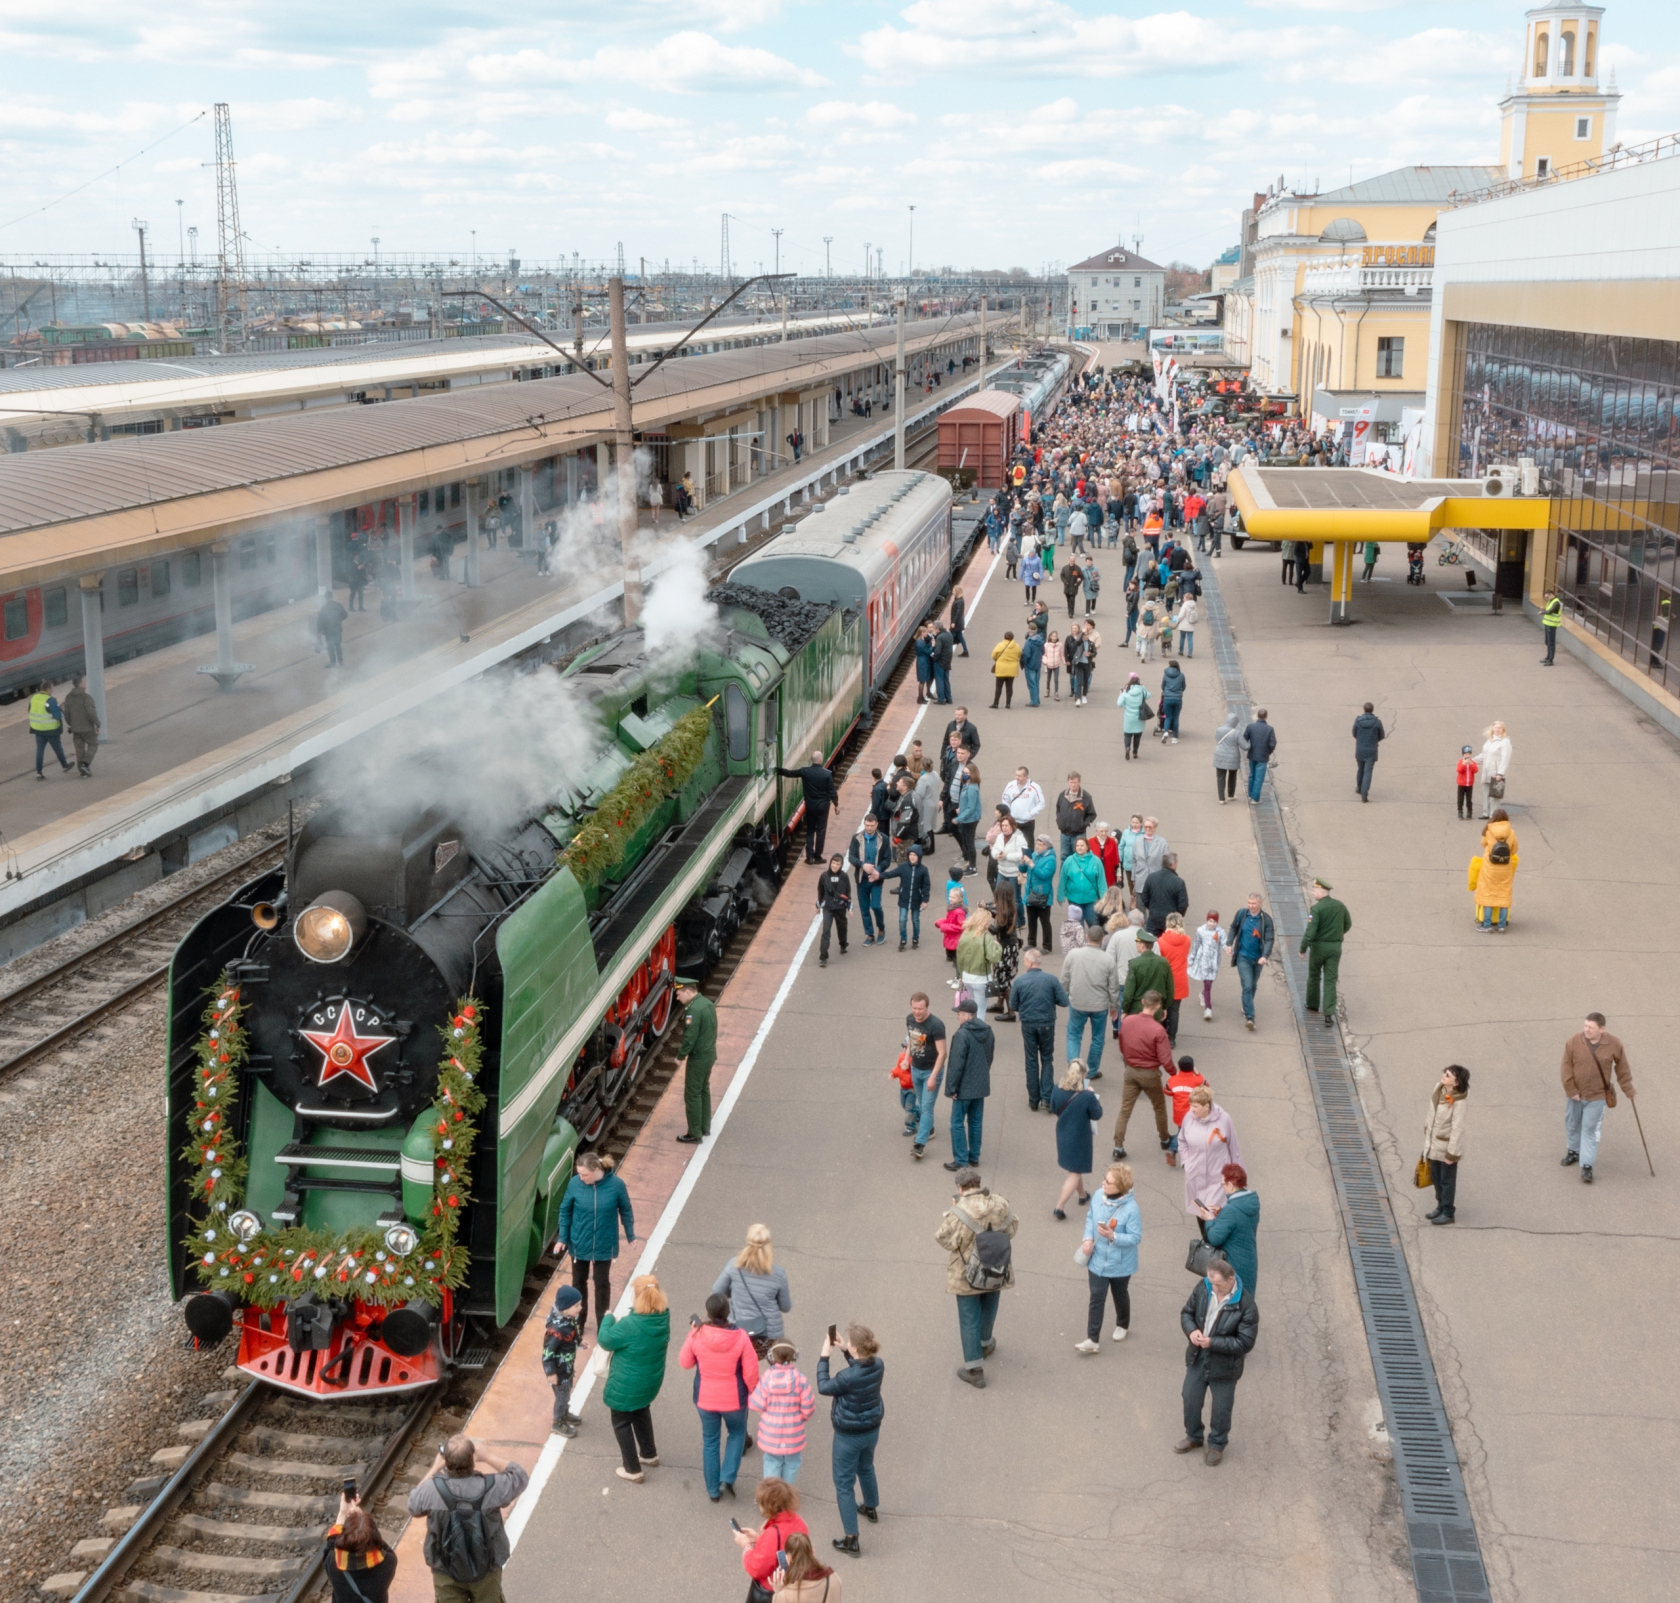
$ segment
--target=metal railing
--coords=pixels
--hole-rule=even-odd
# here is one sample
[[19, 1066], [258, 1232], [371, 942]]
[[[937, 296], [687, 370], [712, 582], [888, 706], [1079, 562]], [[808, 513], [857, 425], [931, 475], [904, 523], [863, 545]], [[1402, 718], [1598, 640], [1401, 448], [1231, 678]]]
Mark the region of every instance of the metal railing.
[[1600, 156], [1552, 169], [1542, 176], [1510, 179], [1476, 190], [1449, 195], [1447, 204], [1455, 208], [1484, 202], [1558, 183], [1570, 182], [1602, 173], [1618, 170], [1680, 155], [1680, 134], [1669, 134], [1636, 146], [1616, 145]]

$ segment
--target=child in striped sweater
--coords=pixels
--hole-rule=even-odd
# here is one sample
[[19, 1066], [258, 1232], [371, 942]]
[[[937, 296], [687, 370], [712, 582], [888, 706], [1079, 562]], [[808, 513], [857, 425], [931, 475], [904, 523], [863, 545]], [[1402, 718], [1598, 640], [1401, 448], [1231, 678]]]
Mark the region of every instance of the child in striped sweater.
[[763, 1455], [762, 1477], [779, 1477], [792, 1486], [796, 1481], [805, 1445], [806, 1423], [814, 1413], [817, 1399], [810, 1383], [796, 1367], [798, 1353], [792, 1343], [783, 1341], [772, 1344], [766, 1356], [769, 1360], [749, 1398], [747, 1407], [762, 1414], [755, 1437]]

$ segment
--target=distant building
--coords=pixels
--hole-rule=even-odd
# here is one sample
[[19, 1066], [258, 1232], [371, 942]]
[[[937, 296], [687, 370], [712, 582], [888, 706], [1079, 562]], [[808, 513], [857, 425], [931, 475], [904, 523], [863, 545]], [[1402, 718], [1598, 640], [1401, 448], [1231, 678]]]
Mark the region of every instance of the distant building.
[[[1352, 394], [1405, 395], [1421, 406], [1435, 263], [1436, 218], [1454, 204], [1512, 179], [1555, 177], [1569, 167], [1601, 156], [1613, 134], [1618, 92], [1598, 85], [1602, 7], [1549, 3], [1526, 13], [1519, 86], [1503, 96], [1500, 160], [1483, 165], [1406, 167], [1320, 193], [1277, 186], [1254, 200], [1251, 281], [1239, 278], [1227, 296], [1224, 323], [1229, 332], [1246, 331], [1254, 383], [1267, 393], [1296, 396], [1302, 414], [1336, 415], [1327, 401]], [[1315, 405], [1322, 391], [1328, 406]]]
[[1165, 269], [1120, 246], [1077, 263], [1068, 269], [1069, 325], [1075, 336], [1113, 341], [1138, 338], [1142, 331], [1162, 321], [1165, 296]]
[[1226, 291], [1242, 276], [1241, 259], [1242, 253], [1240, 245], [1233, 245], [1214, 262], [1210, 269], [1210, 292], [1217, 295]]

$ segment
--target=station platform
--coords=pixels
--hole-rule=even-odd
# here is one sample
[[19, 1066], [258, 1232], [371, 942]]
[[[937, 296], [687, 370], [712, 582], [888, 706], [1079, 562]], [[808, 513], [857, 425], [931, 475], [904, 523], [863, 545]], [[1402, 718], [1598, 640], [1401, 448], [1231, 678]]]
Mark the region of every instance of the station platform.
[[[101, 746], [90, 780], [61, 772], [49, 750], [46, 782], [35, 781], [26, 701], [0, 708], [0, 733], [16, 756], [0, 769], [0, 828], [19, 877], [0, 882], [0, 922], [27, 915], [29, 928], [9, 938], [0, 933], [0, 957], [9, 956], [77, 921], [77, 908], [42, 905], [72, 886], [202, 819], [224, 819], [191, 846], [194, 857], [227, 844], [245, 830], [234, 804], [254, 829], [272, 817], [253, 800], [284, 791], [306, 764], [544, 640], [608, 626], [623, 604], [619, 566], [567, 565], [567, 547], [556, 550], [552, 576], [537, 576], [534, 556], [501, 545], [481, 553], [481, 587], [434, 579], [428, 557], [415, 561], [416, 598], [394, 622], [380, 618], [378, 591], [367, 591], [367, 612], [352, 613], [345, 627], [345, 666], [329, 670], [316, 646], [313, 596], [235, 624], [235, 657], [254, 666], [232, 691], [221, 693], [199, 667], [215, 660], [215, 636], [200, 636], [106, 669], [109, 742]], [[644, 545], [653, 553], [678, 540], [724, 553], [763, 536], [809, 499], [829, 493], [848, 472], [891, 455], [892, 418], [846, 416], [831, 425], [830, 445], [757, 480], [681, 522], [667, 509], [655, 529], [645, 508], [641, 516]], [[906, 427], [913, 428], [983, 382], [959, 377], [910, 401]], [[644, 559], [644, 579], [652, 583], [674, 546]], [[136, 874], [162, 872], [155, 860]]]
[[[1185, 1214], [1182, 1176], [1161, 1160], [1146, 1104], [1134, 1117], [1130, 1147], [1146, 1229], [1129, 1341], [1080, 1355], [1088, 1288], [1073, 1258], [1080, 1226], [1050, 1217], [1059, 1186], [1053, 1120], [1027, 1111], [1018, 1025], [999, 1023], [981, 1170], [1019, 1212], [1015, 1289], [1005, 1294], [984, 1393], [959, 1382], [956, 1316], [934, 1232], [951, 1195], [945, 1098], [926, 1160], [912, 1160], [890, 1069], [901, 1045], [909, 993], [925, 989], [951, 1028], [950, 969], [930, 925], [917, 952], [861, 945], [817, 968], [809, 870], [799, 865], [721, 1001], [714, 1136], [690, 1156], [671, 1139], [682, 1129], [680, 1092], [669, 1092], [622, 1166], [646, 1239], [619, 1259], [614, 1292], [651, 1265], [671, 1298], [673, 1345], [654, 1419], [662, 1463], [640, 1487], [616, 1479], [617, 1450], [594, 1383], [585, 1381], [578, 1438], [550, 1437], [536, 1323], [525, 1331], [466, 1429], [536, 1472], [509, 1525], [519, 1539], [506, 1576], [510, 1595], [534, 1593], [563, 1573], [568, 1585], [599, 1596], [726, 1596], [745, 1589], [727, 1515], [752, 1524], [758, 1453], [748, 1453], [735, 1505], [706, 1500], [689, 1376], [675, 1364], [682, 1333], [753, 1221], [768, 1223], [793, 1292], [787, 1327], [810, 1377], [828, 1323], [865, 1322], [880, 1338], [886, 1373], [879, 1526], [862, 1526], [863, 1559], [830, 1554], [835, 1516], [827, 1403], [812, 1421], [798, 1489], [819, 1553], [841, 1565], [848, 1594], [862, 1600], [1201, 1598], [1398, 1599], [1411, 1593], [1405, 1541], [1386, 1467], [1373, 1453], [1372, 1374], [1296, 1029], [1281, 979], [1264, 985], [1256, 1034], [1244, 1032], [1230, 973], [1216, 985], [1214, 1022], [1186, 1006], [1179, 1036], [1234, 1117], [1244, 1159], [1262, 1196], [1260, 1341], [1238, 1393], [1233, 1443], [1221, 1468], [1176, 1456], [1184, 1346], [1177, 1314], [1193, 1283], [1182, 1267], [1195, 1222]], [[1209, 762], [1223, 700], [1206, 651], [1189, 663], [1184, 742], [1123, 765], [1112, 701], [1135, 659], [1120, 650], [1119, 585], [1108, 587], [1096, 617], [1107, 635], [1090, 705], [990, 710], [990, 645], [1024, 619], [1023, 595], [983, 551], [969, 575], [971, 652], [952, 676], [983, 737], [978, 763], [990, 799], [1023, 762], [1052, 794], [1076, 767], [1110, 823], [1153, 812], [1180, 856], [1194, 911], [1231, 912], [1260, 880], [1247, 809], [1216, 804]], [[915, 731], [932, 751], [943, 737], [945, 709], [918, 710], [909, 684], [884, 712], [853, 773], [885, 765]], [[413, 1527], [403, 1538], [395, 1597], [420, 1603], [430, 1588]], [[1105, 1161], [1122, 1078], [1109, 1045], [1096, 1156]], [[856, 780], [843, 793], [842, 818], [860, 815], [868, 793]], [[954, 851], [943, 839], [934, 866], [936, 888]], [[983, 900], [984, 876], [966, 881], [973, 901]]]

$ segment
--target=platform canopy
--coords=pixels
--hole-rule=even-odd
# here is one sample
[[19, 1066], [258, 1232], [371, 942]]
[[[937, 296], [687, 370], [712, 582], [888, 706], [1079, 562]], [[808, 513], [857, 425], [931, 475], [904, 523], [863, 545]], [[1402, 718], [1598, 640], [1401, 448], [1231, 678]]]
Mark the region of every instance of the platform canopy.
[[1544, 497], [1487, 497], [1481, 480], [1407, 479], [1365, 468], [1264, 468], [1246, 460], [1227, 482], [1241, 515], [1247, 536], [1256, 540], [1325, 542], [1373, 540], [1424, 544], [1437, 532], [1447, 528], [1542, 529], [1548, 525], [1551, 501]]

